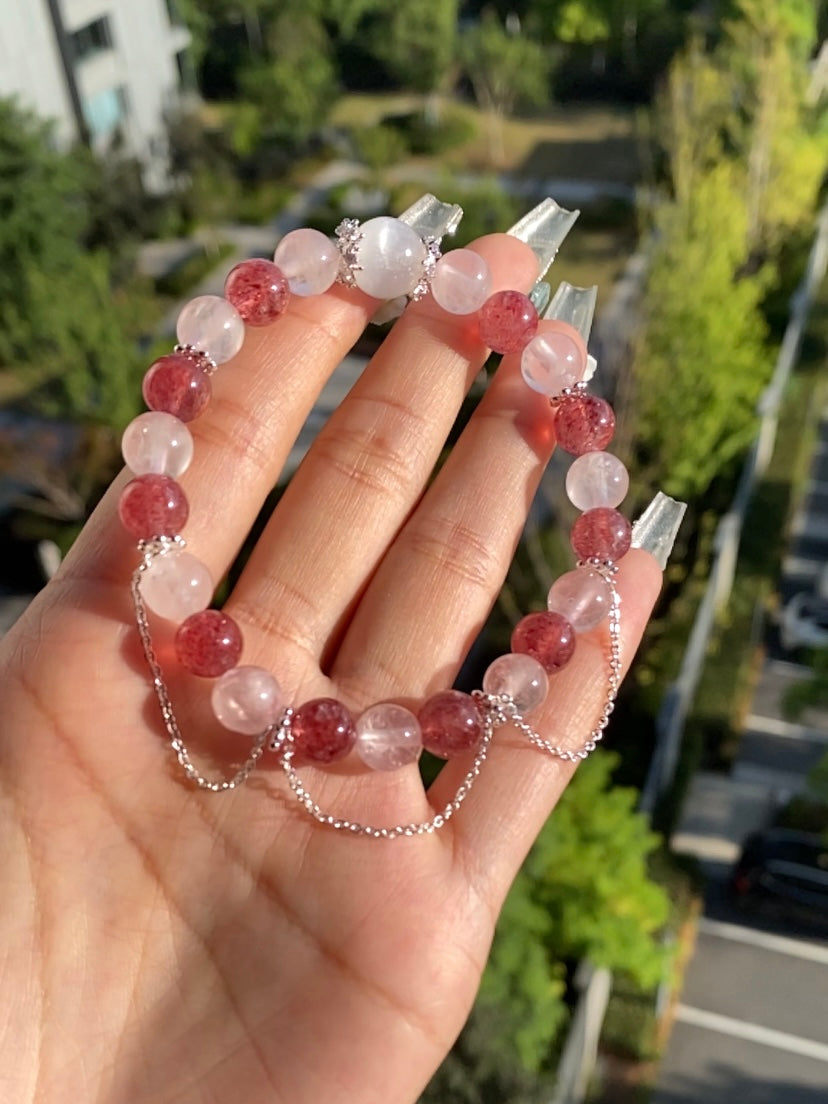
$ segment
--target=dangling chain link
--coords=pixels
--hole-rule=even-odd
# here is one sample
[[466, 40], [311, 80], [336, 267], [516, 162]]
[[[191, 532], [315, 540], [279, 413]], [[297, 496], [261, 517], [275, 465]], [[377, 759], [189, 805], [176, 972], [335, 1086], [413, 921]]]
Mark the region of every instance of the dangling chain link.
[[573, 764], [586, 759], [601, 740], [613, 710], [621, 680], [622, 662], [621, 653], [620, 596], [615, 583], [616, 565], [594, 560], [582, 561], [605, 577], [611, 591], [611, 604], [608, 616], [610, 645], [609, 649], [607, 691], [599, 720], [586, 742], [578, 748], [568, 749], [553, 744], [539, 735], [523, 718], [508, 695], [493, 695], [478, 690], [473, 692], [483, 722], [483, 735], [472, 764], [449, 803], [429, 820], [385, 827], [375, 827], [324, 812], [307, 789], [293, 764], [294, 746], [291, 728], [294, 711], [288, 707], [279, 723], [257, 735], [246, 760], [231, 777], [214, 779], [204, 776], [193, 763], [180, 731], [163, 673], [154, 650], [145, 604], [140, 589], [142, 576], [156, 557], [185, 547], [186, 542], [179, 536], [172, 538], [160, 538], [138, 543], [142, 560], [132, 575], [131, 590], [140, 638], [172, 749], [186, 777], [199, 788], [215, 793], [235, 790], [246, 781], [258, 764], [266, 748], [277, 753], [291, 792], [309, 815], [319, 823], [335, 830], [374, 839], [393, 839], [433, 833], [447, 823], [460, 808], [474, 785], [488, 756], [495, 730], [508, 724], [520, 731], [532, 745], [554, 757]]

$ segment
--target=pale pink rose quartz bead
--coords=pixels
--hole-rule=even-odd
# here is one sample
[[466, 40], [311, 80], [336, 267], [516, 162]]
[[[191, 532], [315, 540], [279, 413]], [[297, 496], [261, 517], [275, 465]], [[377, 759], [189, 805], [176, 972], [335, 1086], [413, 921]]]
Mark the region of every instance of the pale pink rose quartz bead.
[[300, 228], [286, 234], [279, 243], [274, 254], [274, 261], [287, 279], [290, 291], [297, 296], [303, 297], [325, 293], [333, 284], [339, 271], [340, 255], [334, 243], [320, 231], [310, 228]]
[[594, 568], [582, 567], [566, 573], [557, 579], [549, 590], [547, 604], [549, 611], [562, 615], [578, 633], [589, 631], [597, 626], [609, 613], [612, 602], [612, 590], [606, 579]]
[[499, 696], [508, 695], [521, 715], [526, 715], [542, 704], [548, 691], [548, 678], [544, 669], [538, 661], [528, 654], [509, 653], [501, 656], [492, 662], [485, 672], [483, 680], [483, 688], [486, 693]]
[[141, 575], [139, 583], [140, 592], [147, 607], [158, 616], [167, 620], [179, 622], [206, 609], [212, 598], [214, 583], [208, 568], [195, 556], [184, 550], [175, 550], [155, 557]]
[[178, 317], [176, 330], [179, 344], [191, 346], [204, 353], [217, 364], [225, 363], [237, 354], [242, 346], [245, 334], [245, 325], [238, 311], [224, 298], [214, 295], [204, 295], [195, 298], [185, 305]]
[[629, 476], [625, 466], [615, 455], [602, 451], [590, 451], [575, 459], [568, 470], [566, 478], [566, 492], [571, 502], [582, 512], [599, 507], [616, 507], [622, 502], [629, 490]]
[[483, 258], [471, 250], [457, 249], [443, 255], [435, 267], [431, 283], [431, 291], [434, 299], [446, 312], [458, 315], [467, 315], [479, 310], [491, 295], [492, 281], [491, 271]]
[[255, 666], [238, 666], [230, 669], [218, 678], [211, 691], [211, 703], [214, 714], [219, 722], [229, 730], [251, 736], [264, 732], [267, 728], [278, 723], [284, 712], [284, 695], [278, 682], [272, 674], [266, 670]]
[[530, 388], [549, 397], [559, 396], [566, 388], [572, 388], [584, 378], [587, 366], [587, 351], [580, 334], [566, 323], [546, 323], [544, 329], [533, 337], [525, 347], [521, 356], [521, 372], [524, 380]]
[[136, 475], [151, 474], [161, 474], [176, 479], [186, 471], [192, 460], [194, 448], [192, 435], [183, 422], [172, 414], [156, 411], [149, 411], [138, 416], [127, 426], [122, 438], [122, 453], [125, 463]]
[[381, 771], [395, 770], [417, 761], [422, 751], [422, 733], [417, 717], [408, 709], [393, 703], [378, 703], [365, 710], [356, 721], [356, 752], [365, 765], [374, 770]]

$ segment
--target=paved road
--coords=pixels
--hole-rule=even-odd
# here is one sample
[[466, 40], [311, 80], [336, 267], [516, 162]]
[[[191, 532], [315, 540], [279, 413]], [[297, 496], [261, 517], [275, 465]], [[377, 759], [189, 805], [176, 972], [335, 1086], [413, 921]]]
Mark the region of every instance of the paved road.
[[[781, 702], [788, 687], [808, 676], [808, 670], [783, 655], [771, 631], [768, 652], [747, 714], [739, 755], [730, 776], [701, 773], [694, 780], [682, 825], [672, 842], [676, 850], [692, 853], [701, 860], [709, 876], [709, 888], [695, 952], [688, 968], [670, 1040], [661, 1065], [652, 1104], [821, 1104], [828, 1100], [828, 921], [798, 927], [790, 917], [738, 912], [729, 904], [724, 888], [728, 872], [748, 832], [769, 823], [778, 805], [804, 786], [806, 774], [828, 749], [828, 712], [812, 711], [796, 724], [783, 717]], [[809, 487], [793, 525], [789, 556], [785, 557], [779, 589], [781, 603], [798, 590], [812, 587], [828, 556], [828, 415], [825, 411], [811, 468]]]

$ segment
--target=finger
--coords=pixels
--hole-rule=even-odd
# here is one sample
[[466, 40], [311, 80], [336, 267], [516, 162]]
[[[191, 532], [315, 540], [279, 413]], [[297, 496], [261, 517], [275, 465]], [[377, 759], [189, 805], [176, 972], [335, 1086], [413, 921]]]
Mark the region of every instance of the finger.
[[[495, 907], [499, 906], [522, 860], [572, 775], [576, 766], [542, 753], [511, 727], [497, 732], [486, 764], [472, 792], [452, 823], [459, 853], [477, 887]], [[607, 697], [609, 643], [605, 624], [579, 637], [574, 657], [562, 671], [550, 677], [550, 688], [545, 703], [528, 718], [536, 732], [556, 745], [572, 749], [582, 746], [597, 723]], [[663, 576], [655, 559], [648, 553], [634, 548], [620, 561], [617, 584], [621, 600], [621, 652], [624, 672], [628, 669], [658, 594]], [[458, 760], [447, 763], [428, 794], [436, 808], [450, 801], [469, 765]]]
[[[487, 355], [472, 321], [445, 314], [430, 298], [408, 309], [320, 434], [285, 493], [227, 607], [242, 624], [252, 647], [258, 634], [263, 645], [277, 637], [280, 647], [279, 665], [289, 682], [295, 654], [322, 658], [329, 642], [336, 639], [354, 604], [424, 489], [468, 388]], [[538, 265], [528, 246], [504, 234], [483, 238], [472, 247], [489, 262], [495, 287], [530, 286]]]
[[[363, 330], [376, 302], [361, 293], [336, 286], [323, 295], [306, 298], [292, 296], [286, 313], [267, 329], [247, 328], [241, 352], [212, 376], [213, 398], [204, 414], [188, 425], [196, 444], [193, 462], [180, 481], [191, 505], [185, 535], [192, 549], [219, 579], [227, 569], [278, 477], [300, 430], [327, 379]], [[116, 516], [119, 496], [131, 473], [124, 472], [105, 496], [68, 555], [62, 578], [121, 582], [135, 541], [122, 529]]]
[[[549, 402], [526, 386], [520, 375], [518, 356], [506, 357], [440, 473], [388, 553], [366, 591], [344, 641], [333, 671], [338, 684], [360, 701], [371, 687], [387, 695], [409, 694], [417, 697], [451, 686], [462, 661], [485, 620], [508, 569], [534, 495], [554, 445], [553, 422]], [[392, 606], [386, 599], [389, 593], [397, 595]]]

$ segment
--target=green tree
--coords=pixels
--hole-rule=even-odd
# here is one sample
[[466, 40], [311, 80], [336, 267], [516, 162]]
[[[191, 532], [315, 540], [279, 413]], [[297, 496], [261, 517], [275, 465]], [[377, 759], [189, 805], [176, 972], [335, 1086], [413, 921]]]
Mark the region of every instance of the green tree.
[[564, 999], [567, 967], [585, 958], [595, 965], [626, 973], [642, 985], [656, 985], [663, 975], [667, 959], [658, 935], [670, 912], [667, 896], [648, 876], [647, 861], [659, 840], [636, 809], [637, 792], [628, 788], [611, 788], [611, 775], [619, 757], [602, 751], [584, 762], [531, 851], [506, 900], [474, 1011], [454, 1050], [422, 1100], [436, 1104], [447, 1099], [474, 1102], [498, 1099], [549, 1100], [543, 1074], [554, 1060], [553, 1044], [569, 1016]]
[[438, 92], [445, 82], [455, 60], [458, 0], [440, 0], [424, 5], [421, 0], [399, 0], [389, 5], [374, 34], [374, 50], [385, 68], [406, 88], [425, 93]]
[[769, 280], [768, 271], [752, 275], [740, 271], [746, 256], [747, 216], [744, 199], [744, 177], [737, 167], [725, 162], [696, 179], [691, 203], [663, 205], [655, 218], [655, 241], [646, 289], [644, 326], [635, 361], [635, 385], [638, 453], [646, 476], [656, 471], [666, 492], [679, 497], [696, 497], [705, 491], [717, 473], [744, 450], [756, 429], [756, 403], [770, 372], [770, 358], [764, 344], [766, 330], [759, 308]]
[[298, 11], [291, 7], [272, 21], [267, 28], [268, 57], [255, 61], [243, 69], [240, 78], [241, 88], [245, 97], [262, 111], [264, 129], [292, 143], [302, 144], [324, 124], [337, 91], [337, 77], [331, 54], [330, 41], [320, 20], [310, 10]]
[[135, 304], [123, 288], [114, 292], [109, 259], [102, 251], [84, 249], [85, 235], [104, 232], [95, 224], [90, 208], [89, 166], [86, 157], [56, 153], [51, 142], [51, 128], [9, 101], [0, 101], [0, 371], [7, 395], [25, 396], [29, 405], [47, 414], [74, 420], [95, 420], [119, 428], [135, 413], [139, 400], [138, 357], [130, 314], [141, 316], [141, 299]]
[[478, 22], [462, 33], [459, 40], [459, 56], [462, 67], [473, 87], [477, 101], [486, 113], [489, 137], [489, 155], [494, 164], [502, 163], [504, 155], [503, 121], [519, 104], [542, 105], [548, 101], [549, 58], [544, 48], [520, 33], [510, 33], [492, 11], [485, 11]]

